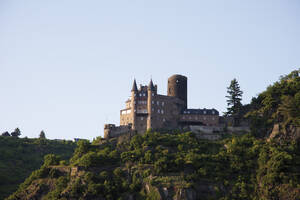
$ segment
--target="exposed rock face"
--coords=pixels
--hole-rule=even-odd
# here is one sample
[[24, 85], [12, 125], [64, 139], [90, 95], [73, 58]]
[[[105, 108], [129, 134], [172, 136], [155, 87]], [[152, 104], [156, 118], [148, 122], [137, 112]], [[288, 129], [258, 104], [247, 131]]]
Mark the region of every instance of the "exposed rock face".
[[295, 126], [291, 125], [287, 126], [283, 126], [282, 124], [275, 124], [273, 127], [272, 131], [269, 137], [269, 139], [273, 139], [275, 138], [287, 140], [299, 140], [300, 138], [300, 127]]
[[154, 186], [149, 184], [149, 183], [145, 184], [145, 190], [148, 194], [150, 193], [155, 194], [156, 199], [167, 200], [188, 200], [209, 199], [215, 199], [216, 197], [216, 193], [215, 189], [214, 189], [216, 185], [215, 183], [203, 181], [204, 182], [199, 182], [192, 187], [183, 188], [178, 186], [174, 185], [168, 187], [162, 186]]

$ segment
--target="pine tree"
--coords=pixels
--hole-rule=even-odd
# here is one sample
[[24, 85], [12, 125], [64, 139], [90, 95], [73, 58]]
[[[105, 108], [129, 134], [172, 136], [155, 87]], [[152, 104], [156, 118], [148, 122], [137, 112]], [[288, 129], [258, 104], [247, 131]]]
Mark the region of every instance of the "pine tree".
[[239, 124], [239, 120], [240, 116], [239, 115], [242, 107], [242, 103], [241, 103], [243, 91], [240, 90], [240, 87], [238, 81], [234, 78], [231, 82], [229, 87], [227, 87], [227, 92], [229, 95], [225, 97], [229, 99], [225, 100], [227, 101], [227, 112], [223, 113], [226, 115], [224, 116], [229, 116], [233, 117], [233, 124], [234, 126]]
[[46, 139], [45, 132], [42, 130], [40, 133], [39, 138], [42, 139]]

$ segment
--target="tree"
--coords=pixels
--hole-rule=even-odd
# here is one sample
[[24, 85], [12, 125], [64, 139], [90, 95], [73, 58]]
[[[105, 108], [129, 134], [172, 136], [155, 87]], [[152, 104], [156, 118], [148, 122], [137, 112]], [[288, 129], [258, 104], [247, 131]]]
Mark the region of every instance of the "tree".
[[42, 130], [40, 133], [39, 138], [42, 139], [46, 139], [45, 132]]
[[14, 130], [15, 131], [11, 133], [11, 136], [15, 137], [19, 137], [21, 134], [21, 132], [19, 128], [17, 128]]
[[229, 87], [227, 87], [227, 92], [229, 95], [225, 97], [229, 99], [225, 100], [227, 101], [227, 112], [224, 113], [226, 117], [227, 116], [232, 116], [233, 118], [233, 126], [237, 125], [239, 124], [240, 112], [242, 107], [242, 103], [241, 103], [243, 91], [240, 90], [240, 87], [238, 81], [234, 78], [231, 82]]
[[2, 136], [10, 136], [9, 132], [5, 131], [7, 132], [2, 133]]
[[58, 165], [61, 159], [60, 156], [58, 156], [54, 154], [48, 154], [44, 156], [44, 166], [57, 165]]

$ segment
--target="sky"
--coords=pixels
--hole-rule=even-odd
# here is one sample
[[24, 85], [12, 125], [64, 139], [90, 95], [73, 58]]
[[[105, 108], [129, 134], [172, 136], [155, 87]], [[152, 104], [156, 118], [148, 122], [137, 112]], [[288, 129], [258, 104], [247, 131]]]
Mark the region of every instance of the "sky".
[[138, 84], [148, 84], [151, 77], [158, 86], [158, 93], [166, 94], [168, 76], [175, 74], [181, 74], [188, 77], [188, 108], [215, 108], [222, 114], [226, 109], [226, 89], [233, 78], [237, 79], [243, 92], [243, 104], [250, 103], [251, 99], [264, 90], [281, 76], [299, 68], [300, 64], [300, 0], [251, 0], [247, 1], [231, 0], [184, 1], [170, 0], [115, 0], [107, 1], [89, 0], [85, 1], [67, 0], [42, 1], [38, 0], [0, 0], [0, 133], [7, 131], [12, 132], [16, 127], [20, 128], [22, 137], [37, 138], [41, 130], [45, 131], [47, 138], [54, 139], [93, 138], [103, 135], [103, 127], [105, 123], [119, 124], [119, 110], [125, 107], [125, 102], [129, 96], [134, 77]]

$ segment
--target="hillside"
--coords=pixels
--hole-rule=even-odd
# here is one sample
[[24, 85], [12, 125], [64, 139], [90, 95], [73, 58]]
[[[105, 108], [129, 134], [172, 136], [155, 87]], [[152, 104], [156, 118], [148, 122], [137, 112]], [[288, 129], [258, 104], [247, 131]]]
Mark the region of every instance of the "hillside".
[[130, 141], [123, 138], [102, 141], [100, 145], [81, 141], [70, 161], [70, 165], [63, 165], [55, 155], [48, 156], [40, 169], [36, 171], [21, 185], [16, 193], [12, 195], [8, 199], [143, 199], [260, 199], [295, 199], [300, 196], [300, 143], [295, 141], [278, 145], [277, 141], [269, 142], [257, 139], [249, 135], [229, 138], [218, 141], [206, 141], [197, 139], [194, 134], [188, 132], [175, 134], [148, 133], [142, 136], [136, 134]]
[[60, 156], [65, 159], [69, 159], [71, 157], [74, 150], [76, 146], [73, 142], [67, 141], [58, 141], [42, 139], [34, 139], [22, 138], [8, 137], [0, 136], [0, 199], [3, 199], [16, 190], [19, 184], [23, 182], [33, 171], [39, 169], [43, 163], [43, 159], [46, 154], [53, 153]]
[[[250, 107], [250, 112], [245, 116], [250, 119], [251, 123], [252, 134], [258, 137], [277, 137], [283, 139], [295, 139], [300, 138], [300, 73], [300, 69], [298, 69], [285, 76], [282, 76], [279, 81], [268, 87], [265, 91], [258, 95], [258, 97], [253, 98], [251, 104], [247, 106]], [[275, 124], [280, 129], [271, 135], [271, 134]]]
[[46, 156], [42, 167], [38, 170], [34, 171], [7, 200], [52, 199], [104, 199], [178, 199], [186, 199], [190, 200], [203, 199], [238, 199], [243, 200], [248, 199], [267, 200], [272, 199], [293, 200], [300, 199], [300, 79], [299, 75], [299, 69], [282, 78], [252, 100], [250, 104], [244, 107], [247, 112], [245, 116], [251, 124], [251, 134], [239, 135], [225, 135], [222, 139], [215, 141], [209, 141], [197, 138], [197, 135], [190, 132], [176, 132], [162, 133], [149, 131], [142, 135], [124, 135], [120, 137], [107, 140], [99, 138], [91, 143], [84, 141], [79, 142], [73, 156], [70, 160], [62, 160], [54, 154]]

